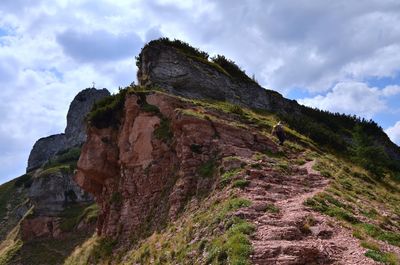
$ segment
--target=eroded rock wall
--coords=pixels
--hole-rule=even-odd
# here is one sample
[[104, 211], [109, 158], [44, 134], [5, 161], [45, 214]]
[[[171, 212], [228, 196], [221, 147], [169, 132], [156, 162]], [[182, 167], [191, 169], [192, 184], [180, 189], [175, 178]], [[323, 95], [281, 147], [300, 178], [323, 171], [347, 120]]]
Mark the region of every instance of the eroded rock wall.
[[[163, 226], [167, 222], [176, 218], [188, 201], [202, 198], [215, 187], [218, 173], [216, 168], [221, 158], [229, 156], [251, 156], [254, 151], [275, 150], [276, 146], [268, 138], [246, 129], [237, 127], [218, 120], [187, 114], [198, 107], [161, 93], [151, 93], [147, 95], [130, 94], [126, 97], [124, 112], [119, 128], [109, 128], [99, 129], [92, 126], [88, 128], [88, 138], [83, 147], [75, 180], [85, 190], [95, 195], [96, 200], [101, 206], [101, 213], [98, 228], [99, 234], [113, 237], [130, 238], [137, 238]], [[148, 104], [155, 106], [161, 111], [146, 111]]]

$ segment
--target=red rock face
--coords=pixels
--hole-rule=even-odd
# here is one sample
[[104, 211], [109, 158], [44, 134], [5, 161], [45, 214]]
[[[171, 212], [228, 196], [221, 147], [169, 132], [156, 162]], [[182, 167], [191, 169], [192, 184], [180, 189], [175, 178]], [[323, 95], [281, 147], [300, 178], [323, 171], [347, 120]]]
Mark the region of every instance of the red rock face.
[[[95, 195], [97, 201], [101, 206], [101, 215], [98, 222], [98, 234], [129, 239], [136, 238], [161, 227], [167, 222], [176, 218], [188, 200], [199, 198], [214, 188], [217, 178], [217, 169], [213, 174], [205, 176], [198, 170], [203, 164], [217, 165], [222, 158], [228, 156], [252, 156], [254, 151], [275, 150], [275, 145], [267, 138], [245, 129], [236, 127], [217, 121], [186, 114], [181, 109], [191, 110], [197, 107], [173, 97], [158, 93], [145, 96], [147, 103], [159, 107], [160, 113], [145, 111], [143, 99], [135, 95], [127, 95], [123, 116], [119, 129], [105, 128], [107, 129], [88, 128], [88, 137], [82, 151], [75, 180], [85, 190]], [[161, 121], [167, 121], [168, 127]]]

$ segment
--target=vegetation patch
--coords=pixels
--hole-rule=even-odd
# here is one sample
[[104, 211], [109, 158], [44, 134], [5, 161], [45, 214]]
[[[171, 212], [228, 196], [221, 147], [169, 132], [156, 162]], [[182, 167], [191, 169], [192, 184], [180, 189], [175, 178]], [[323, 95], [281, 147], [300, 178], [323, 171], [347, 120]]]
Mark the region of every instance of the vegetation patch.
[[7, 265], [17, 254], [21, 248], [23, 244], [22, 240], [19, 237], [19, 225], [17, 225], [7, 236], [3, 242], [1, 242], [0, 247], [0, 265]]
[[229, 59], [222, 55], [218, 55], [216, 56], [211, 58], [211, 61], [217, 64], [223, 68], [230, 76], [243, 82], [256, 83], [255, 80], [254, 80], [247, 76], [247, 75], [244, 70], [243, 70], [233, 61]]
[[87, 204], [74, 204], [76, 205], [71, 205], [65, 209], [59, 216], [62, 217], [60, 225], [60, 229], [65, 232], [69, 232], [76, 228], [79, 223], [83, 220], [87, 223], [91, 223], [97, 220], [99, 209], [96, 203], [88, 206]]
[[365, 254], [365, 256], [370, 258], [378, 262], [389, 265], [398, 265], [400, 262], [400, 261], [395, 253], [385, 252], [378, 251], [374, 250], [368, 250]]
[[231, 214], [241, 207], [247, 207], [251, 204], [250, 201], [241, 198], [233, 197], [224, 199], [208, 197], [202, 204], [202, 207], [193, 211], [190, 210], [176, 222], [170, 224], [165, 230], [155, 233], [143, 241], [122, 258], [121, 264], [148, 264], [152, 263], [157, 264], [249, 264], [249, 256], [251, 252], [251, 245], [249, 240], [249, 236], [254, 230], [253, 225]]
[[268, 203], [266, 206], [265, 210], [266, 212], [276, 214], [280, 212], [279, 206], [278, 208], [276, 205], [275, 205], [271, 203]]
[[96, 127], [100, 129], [110, 127], [116, 128], [119, 126], [121, 118], [125, 100], [126, 95], [128, 90], [126, 89], [121, 89], [117, 94], [106, 97], [95, 103], [92, 109], [88, 114], [86, 118], [89, 123]]
[[216, 170], [216, 163], [215, 159], [211, 159], [199, 166], [198, 171], [199, 176], [203, 178], [208, 178], [213, 177]]
[[50, 159], [43, 165], [43, 169], [55, 168], [56, 167], [69, 165], [71, 168], [75, 169], [76, 167], [77, 162], [79, 159], [81, 151], [81, 147], [75, 147], [59, 152], [55, 157]]
[[94, 262], [97, 263], [101, 261], [103, 264], [107, 262], [110, 258], [113, 252], [113, 248], [117, 245], [117, 241], [107, 237], [102, 237], [97, 240], [91, 252], [91, 256]]
[[235, 188], [243, 188], [247, 187], [250, 183], [250, 181], [248, 180], [242, 179], [238, 179], [240, 180], [236, 180], [232, 183], [232, 187]]
[[226, 172], [221, 175], [221, 178], [220, 183], [223, 187], [230, 183], [232, 179], [233, 178], [239, 174], [242, 170], [241, 168], [236, 168], [238, 169], [233, 169]]
[[74, 168], [70, 165], [66, 165], [62, 164], [64, 165], [53, 166], [55, 167], [48, 168], [39, 173], [38, 177], [48, 177], [52, 175], [60, 173], [63, 174], [68, 174], [73, 172]]
[[157, 106], [149, 104], [146, 102], [144, 103], [140, 106], [141, 110], [145, 111], [146, 112], [157, 114], [161, 113], [160, 112], [159, 108]]
[[366, 223], [362, 223], [357, 226], [362, 229], [363, 232], [369, 236], [378, 240], [384, 241], [392, 245], [396, 246], [400, 246], [400, 234], [389, 231], [386, 231], [375, 225]]
[[20, 187], [29, 188], [31, 186], [32, 182], [32, 176], [29, 174], [24, 174], [15, 180], [14, 185], [16, 187]]
[[241, 219], [236, 217], [230, 220], [230, 226], [227, 230], [227, 232], [219, 237], [215, 238], [207, 249], [208, 253], [207, 264], [249, 264], [248, 260], [250, 255], [252, 251], [252, 247], [249, 239], [249, 235], [255, 231], [255, 226]]
[[372, 241], [362, 241], [360, 245], [364, 248], [365, 248], [376, 251], [380, 251], [380, 247], [379, 244], [376, 243]]
[[165, 118], [161, 118], [160, 124], [154, 131], [154, 136], [158, 139], [165, 142], [169, 142], [172, 139], [173, 135], [173, 134], [170, 127], [170, 122], [169, 120]]

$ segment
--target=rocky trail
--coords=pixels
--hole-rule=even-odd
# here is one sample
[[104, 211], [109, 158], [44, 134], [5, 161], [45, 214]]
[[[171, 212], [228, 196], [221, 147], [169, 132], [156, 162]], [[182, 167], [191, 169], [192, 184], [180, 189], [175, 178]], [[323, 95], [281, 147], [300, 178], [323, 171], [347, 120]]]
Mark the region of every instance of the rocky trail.
[[252, 222], [256, 225], [256, 231], [252, 237], [253, 253], [251, 257], [253, 264], [261, 265], [286, 264], [296, 265], [329, 264], [378, 264], [364, 256], [365, 250], [359, 246], [358, 240], [352, 236], [351, 232], [338, 224], [332, 219], [310, 210], [303, 204], [305, 200], [324, 190], [330, 184], [328, 180], [312, 169], [315, 161], [310, 161], [302, 166], [290, 165], [288, 169], [282, 171], [272, 167], [268, 161], [264, 161], [258, 169], [248, 169], [246, 178], [250, 181], [250, 185], [245, 189], [243, 195], [253, 202], [252, 207], [237, 213]]

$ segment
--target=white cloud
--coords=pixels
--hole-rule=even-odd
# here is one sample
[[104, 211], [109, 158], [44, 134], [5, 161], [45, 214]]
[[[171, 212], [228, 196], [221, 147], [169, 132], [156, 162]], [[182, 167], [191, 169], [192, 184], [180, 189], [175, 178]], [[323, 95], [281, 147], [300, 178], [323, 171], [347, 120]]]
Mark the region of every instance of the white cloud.
[[388, 109], [384, 96], [390, 95], [394, 90], [389, 87], [382, 90], [372, 87], [368, 87], [365, 83], [357, 82], [343, 82], [337, 84], [333, 87], [332, 91], [323, 96], [319, 95], [312, 98], [307, 98], [299, 100], [299, 103], [304, 105], [334, 112], [338, 112], [350, 114], [355, 114], [367, 118], [372, 118], [375, 114]]
[[385, 130], [386, 134], [390, 137], [391, 140], [399, 146], [400, 146], [400, 121], [397, 121], [393, 126], [388, 128]]

